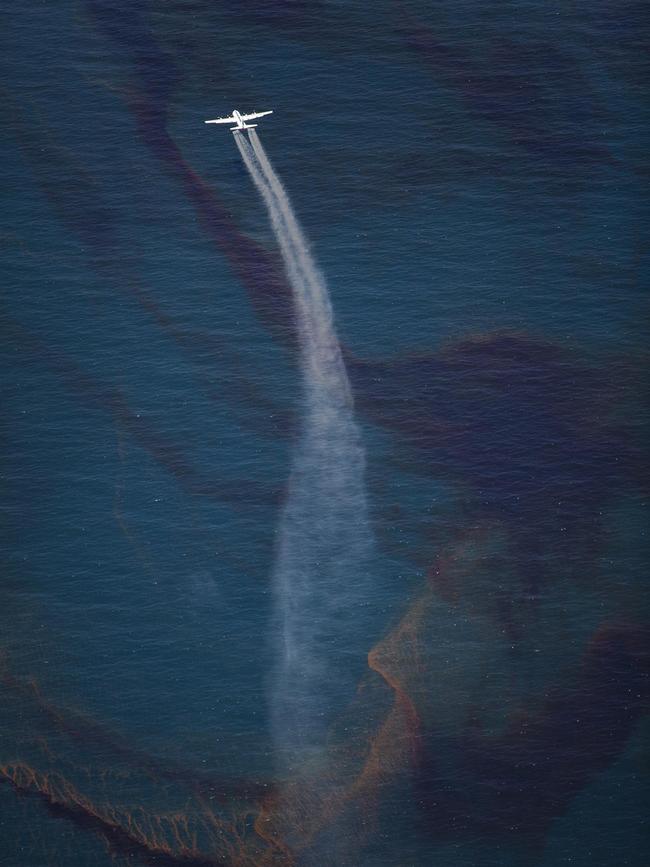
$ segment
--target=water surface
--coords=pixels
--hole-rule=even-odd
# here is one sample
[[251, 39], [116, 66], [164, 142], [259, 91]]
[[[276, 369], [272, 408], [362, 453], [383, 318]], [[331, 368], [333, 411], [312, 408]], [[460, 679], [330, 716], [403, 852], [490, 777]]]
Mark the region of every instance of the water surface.
[[[171, 864], [507, 867], [643, 864], [647, 771], [646, 432], [644, 264], [642, 12], [635, 2], [578, 4], [378, 2], [146, 2], [69, 0], [24, 5], [8, 14], [3, 71], [5, 206], [1, 234], [4, 255], [3, 524], [6, 540], [2, 606], [2, 863], [12, 867]], [[273, 719], [278, 541], [306, 413], [298, 325], [277, 239], [229, 132], [202, 123], [233, 109], [275, 109], [258, 130], [327, 282], [365, 460], [364, 482], [373, 548], [356, 586], [367, 596], [345, 635], [354, 651], [319, 737], [328, 760], [293, 778], [279, 763]], [[340, 651], [324, 642], [321, 663], [330, 667]]]

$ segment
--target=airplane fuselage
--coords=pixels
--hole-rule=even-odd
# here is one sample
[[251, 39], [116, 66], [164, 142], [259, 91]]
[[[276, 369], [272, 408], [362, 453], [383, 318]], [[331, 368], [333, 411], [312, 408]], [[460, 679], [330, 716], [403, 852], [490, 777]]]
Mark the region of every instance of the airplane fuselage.
[[231, 128], [231, 131], [236, 132], [242, 130], [254, 128], [257, 124], [247, 124], [241, 114], [238, 110], [233, 110], [232, 116], [236, 123], [236, 127]]

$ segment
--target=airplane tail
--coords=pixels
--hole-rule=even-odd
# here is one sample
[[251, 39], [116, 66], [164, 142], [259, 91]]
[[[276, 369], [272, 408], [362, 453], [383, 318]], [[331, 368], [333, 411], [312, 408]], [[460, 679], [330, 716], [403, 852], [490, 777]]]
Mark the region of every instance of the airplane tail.
[[230, 128], [230, 131], [236, 132], [240, 131], [244, 129], [251, 129], [257, 127], [257, 124], [249, 125], [245, 125], [241, 127], [237, 126], [237, 127]]

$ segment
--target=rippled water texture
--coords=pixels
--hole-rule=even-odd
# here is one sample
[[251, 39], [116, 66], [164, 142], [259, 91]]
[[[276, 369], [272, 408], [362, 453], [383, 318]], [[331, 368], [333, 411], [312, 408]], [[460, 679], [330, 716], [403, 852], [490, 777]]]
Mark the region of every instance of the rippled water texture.
[[[383, 1], [256, 2], [67, 0], [18, 4], [5, 17], [3, 175], [3, 494], [4, 563], [0, 610], [0, 863], [9, 867], [191, 866], [198, 867], [639, 867], [646, 862], [648, 782], [647, 428], [644, 176], [644, 10], [637, 2], [576, 4]], [[202, 121], [233, 110], [272, 110], [249, 140]]]

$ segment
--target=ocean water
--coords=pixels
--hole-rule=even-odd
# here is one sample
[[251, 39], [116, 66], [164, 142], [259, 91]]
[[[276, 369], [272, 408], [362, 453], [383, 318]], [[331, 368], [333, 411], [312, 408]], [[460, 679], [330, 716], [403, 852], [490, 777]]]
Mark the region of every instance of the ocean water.
[[[641, 4], [378, 0], [275, 1], [37, 0], [3, 8], [3, 341], [3, 563], [0, 665], [0, 864], [15, 867], [223, 865], [227, 867], [603, 867], [646, 864], [648, 780], [647, 427], [647, 212], [644, 208], [644, 11]], [[274, 110], [256, 129], [309, 247], [287, 240], [298, 278], [286, 272], [281, 243], [287, 212], [275, 226], [228, 129], [202, 123], [233, 110]], [[311, 418], [323, 423], [323, 391], [309, 389], [308, 361], [320, 346], [322, 363], [337, 369], [329, 406], [345, 424], [320, 427], [318, 461], [301, 470]], [[306, 339], [297, 304], [315, 266], [324, 283], [320, 324], [334, 311], [327, 341]], [[282, 669], [289, 623], [295, 624], [292, 667]]]

